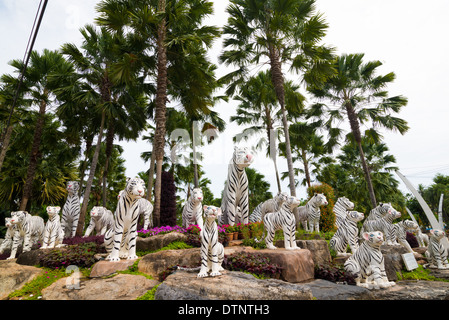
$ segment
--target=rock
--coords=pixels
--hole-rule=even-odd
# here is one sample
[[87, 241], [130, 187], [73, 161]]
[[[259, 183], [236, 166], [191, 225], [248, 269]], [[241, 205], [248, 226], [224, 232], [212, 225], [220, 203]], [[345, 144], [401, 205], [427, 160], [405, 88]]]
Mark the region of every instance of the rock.
[[387, 289], [377, 290], [373, 290], [374, 299], [377, 300], [449, 300], [449, 282], [433, 281], [421, 281], [409, 280], [407, 281], [398, 281], [396, 285]]
[[449, 269], [439, 269], [429, 268], [430, 273], [429, 274], [434, 277], [442, 279], [449, 280]]
[[4, 260], [0, 261], [0, 299], [2, 300], [6, 299], [9, 294], [14, 291], [22, 288], [24, 284], [32, 280], [39, 275], [43, 274], [44, 270], [34, 267], [30, 266], [26, 266], [20, 265], [16, 263], [16, 259], [11, 260]]
[[[328, 243], [324, 240], [297, 240], [296, 242], [298, 247], [309, 250], [312, 255], [312, 259], [315, 265], [323, 265], [331, 263], [331, 257], [329, 248]], [[284, 248], [284, 240], [278, 240], [274, 245], [279, 248]]]
[[47, 300], [134, 300], [145, 293], [159, 283], [158, 281], [148, 279], [144, 276], [124, 274], [119, 274], [113, 277], [104, 279], [81, 280], [80, 289], [67, 289], [66, 284], [67, 278], [60, 279], [48, 287], [42, 290], [42, 299]]
[[279, 280], [271, 279], [265, 280], [257, 279], [253, 276], [242, 272], [224, 270], [221, 276], [202, 278], [197, 278], [197, 272], [190, 272], [179, 270], [167, 277], [163, 283], [157, 287], [155, 296], [155, 300], [309, 300], [313, 299], [312, 291], [308, 286], [289, 283]]
[[315, 280], [306, 284], [311, 288], [314, 297], [318, 300], [370, 300], [374, 299], [373, 293], [369, 290], [365, 288], [360, 287], [353, 285], [349, 285], [337, 284], [326, 280], [320, 279]]
[[90, 273], [90, 277], [93, 278], [103, 277], [108, 276], [118, 271], [122, 271], [126, 270], [131, 266], [133, 265], [136, 260], [121, 260], [116, 262], [108, 261], [100, 261], [94, 264]]
[[21, 253], [17, 258], [17, 264], [24, 265], [32, 266], [36, 266], [40, 264], [40, 261], [41, 257], [47, 254], [54, 249], [38, 249], [34, 250], [31, 250], [27, 252]]
[[402, 246], [382, 245], [380, 249], [384, 257], [385, 267], [386, 274], [389, 281], [398, 281], [398, 277], [396, 272], [401, 272], [402, 269], [406, 270], [406, 268], [401, 255], [407, 253], [407, 249]]
[[138, 237], [136, 241], [136, 251], [153, 251], [158, 250], [164, 247], [173, 242], [178, 241], [186, 241], [188, 237], [184, 234], [179, 232], [172, 232], [165, 234], [160, 234], [144, 238]]
[[177, 265], [191, 267], [199, 266], [201, 261], [200, 254], [200, 248], [190, 248], [192, 249], [176, 250], [165, 250], [145, 255], [138, 263], [138, 271], [148, 274], [157, 279], [159, 274], [168, 268]]

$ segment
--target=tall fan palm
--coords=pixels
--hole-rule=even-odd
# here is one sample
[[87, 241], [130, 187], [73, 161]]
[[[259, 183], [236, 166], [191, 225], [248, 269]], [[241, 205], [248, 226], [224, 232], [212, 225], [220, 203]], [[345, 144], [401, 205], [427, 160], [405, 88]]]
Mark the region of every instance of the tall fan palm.
[[223, 32], [225, 34], [224, 45], [225, 50], [220, 57], [220, 61], [228, 65], [235, 65], [238, 69], [224, 77], [222, 81], [232, 84], [228, 87], [227, 94], [233, 94], [237, 87], [245, 86], [245, 77], [249, 72], [249, 67], [263, 63], [269, 65], [271, 72], [271, 78], [279, 104], [281, 108], [286, 147], [286, 152], [291, 194], [296, 196], [294, 173], [285, 103], [285, 77], [283, 73], [284, 68], [290, 66], [290, 69], [302, 73], [302, 80], [314, 83], [333, 73], [328, 62], [332, 55], [332, 50], [318, 44], [325, 34], [327, 27], [321, 15], [315, 13], [315, 0], [231, 0], [227, 10], [230, 16]]
[[383, 128], [404, 134], [409, 128], [405, 120], [390, 115], [394, 113], [398, 113], [402, 107], [407, 104], [407, 99], [402, 96], [389, 97], [386, 86], [395, 80], [395, 74], [391, 72], [385, 75], [376, 75], [377, 69], [383, 64], [379, 61], [371, 61], [363, 64], [364, 54], [348, 54], [335, 58], [334, 65], [337, 73], [326, 81], [322, 86], [309, 88], [313, 95], [322, 100], [328, 102], [328, 105], [319, 103], [312, 107], [313, 113], [321, 116], [326, 112], [330, 116], [328, 123], [344, 120], [345, 114], [350, 125], [351, 134], [358, 147], [360, 157], [372, 207], [375, 207], [377, 203], [370, 173], [362, 146], [362, 139], [361, 126], [371, 123], [372, 127], [365, 130], [365, 136], [371, 138], [373, 142], [378, 142], [381, 136], [377, 128]]

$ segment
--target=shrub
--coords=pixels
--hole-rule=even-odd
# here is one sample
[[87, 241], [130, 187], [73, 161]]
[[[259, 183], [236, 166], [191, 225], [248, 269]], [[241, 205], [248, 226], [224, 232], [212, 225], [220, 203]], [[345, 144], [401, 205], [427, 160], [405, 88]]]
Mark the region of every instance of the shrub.
[[411, 248], [415, 248], [419, 247], [419, 244], [415, 236], [411, 233], [407, 232], [406, 235], [406, 240], [409, 244]]
[[355, 285], [355, 279], [354, 275], [346, 271], [342, 265], [315, 265], [315, 273], [314, 277], [317, 279], [322, 279], [330, 281], [336, 283], [343, 283], [353, 285]]
[[272, 264], [269, 258], [258, 253], [249, 253], [242, 252], [230, 255], [224, 255], [223, 268], [232, 271], [239, 271], [248, 272], [260, 276], [275, 278], [279, 278], [283, 268], [275, 264]]
[[147, 230], [143, 229], [136, 231], [138, 232], [138, 236], [144, 238], [160, 234], [165, 234], [176, 231], [176, 232], [185, 233], [186, 231], [187, 230], [179, 226], [175, 225], [176, 226], [164, 226], [152, 228]]
[[104, 253], [106, 252], [104, 247], [94, 242], [86, 242], [79, 244], [75, 245], [71, 245], [61, 249], [55, 249], [51, 251], [47, 254], [41, 257], [40, 262], [40, 266], [47, 267], [52, 269], [65, 268], [70, 265], [74, 265], [80, 268], [84, 267], [87, 268], [93, 265], [96, 261], [93, 256], [98, 253]]
[[104, 236], [102, 235], [95, 235], [86, 237], [81, 236], [77, 236], [69, 238], [65, 238], [63, 241], [63, 244], [70, 245], [77, 245], [87, 243], [94, 243], [100, 246], [104, 244]]
[[162, 184], [161, 189], [160, 219], [160, 225], [167, 225], [172, 226], [176, 225], [176, 215], [177, 211], [176, 202], [176, 187], [174, 181], [173, 174], [170, 172], [162, 172], [161, 180]]

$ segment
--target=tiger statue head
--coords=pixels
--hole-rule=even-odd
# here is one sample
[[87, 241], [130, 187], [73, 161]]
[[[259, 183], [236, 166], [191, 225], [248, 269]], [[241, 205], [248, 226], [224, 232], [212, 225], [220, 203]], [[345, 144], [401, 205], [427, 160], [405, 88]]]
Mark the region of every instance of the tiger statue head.
[[390, 213], [396, 210], [392, 207], [391, 203], [380, 203], [377, 208], [379, 208], [379, 212], [383, 215]]
[[373, 231], [371, 232], [363, 232], [362, 236], [363, 238], [370, 246], [378, 248], [382, 245], [384, 241], [384, 237], [382, 232], [380, 231]]
[[352, 221], [357, 222], [358, 222], [364, 219], [364, 213], [363, 213], [356, 211], [348, 211], [347, 214], [347, 218]]
[[347, 198], [345, 197], [339, 197], [337, 201], [341, 202], [344, 207], [348, 210], [353, 210], [354, 208], [354, 203]]
[[289, 195], [285, 192], [278, 192], [275, 197], [276, 202], [281, 203], [285, 202], [288, 199]]
[[54, 218], [57, 214], [58, 215], [61, 209], [59, 206], [48, 206], [46, 210], [50, 220]]
[[144, 180], [138, 177], [134, 177], [136, 178], [128, 178], [126, 184], [125, 191], [127, 195], [134, 199], [138, 199], [142, 198], [145, 194], [145, 184]]
[[431, 230], [430, 231], [430, 239], [433, 239], [439, 241], [445, 237], [445, 232], [442, 230], [437, 229], [433, 229]]
[[66, 188], [69, 194], [75, 194], [79, 189], [79, 182], [77, 181], [69, 181], [67, 182], [67, 186]]
[[404, 220], [403, 224], [405, 229], [406, 230], [412, 233], [417, 233], [419, 229], [419, 225], [413, 221], [411, 220]]
[[190, 199], [193, 203], [197, 203], [202, 202], [203, 198], [203, 193], [201, 188], [195, 188], [191, 190]]
[[104, 207], [100, 206], [95, 206], [91, 209], [90, 214], [91, 218], [97, 219], [101, 218], [104, 213], [105, 209]]
[[293, 211], [294, 208], [299, 206], [301, 203], [301, 201], [296, 197], [292, 196], [288, 196], [285, 202], [284, 201], [284, 205], [288, 206], [291, 211]]
[[5, 217], [5, 225], [8, 229], [9, 228], [13, 227], [13, 224], [11, 222], [11, 217]]
[[317, 204], [319, 206], [324, 206], [328, 205], [328, 202], [326, 196], [322, 193], [315, 193], [313, 197], [314, 199], [315, 204]]
[[250, 166], [254, 159], [254, 157], [250, 151], [249, 148], [245, 147], [239, 147], [235, 146], [234, 148], [233, 161], [239, 168], [245, 168], [249, 166]]
[[218, 218], [222, 213], [222, 212], [221, 208], [215, 206], [209, 205], [204, 205], [203, 208], [203, 213], [206, 220], [213, 220], [218, 219]]
[[25, 211], [13, 211], [15, 212], [11, 212], [11, 218], [10, 223], [13, 224], [13, 225], [22, 223], [25, 220], [27, 212]]

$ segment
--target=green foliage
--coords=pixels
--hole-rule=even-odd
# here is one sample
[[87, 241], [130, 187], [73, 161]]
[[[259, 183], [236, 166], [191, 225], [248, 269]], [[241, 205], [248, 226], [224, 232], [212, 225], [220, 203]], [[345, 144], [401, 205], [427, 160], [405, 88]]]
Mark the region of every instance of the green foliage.
[[137, 298], [136, 300], [154, 300], [154, 298], [156, 291], [158, 287], [161, 283], [159, 283], [150, 290], [143, 295]]
[[430, 270], [425, 268], [419, 264], [418, 268], [411, 271], [406, 271], [402, 270], [401, 272], [397, 272], [398, 279], [401, 280], [414, 280], [435, 281], [442, 281], [449, 282], [449, 280], [447, 279], [436, 278], [435, 276], [430, 275]]
[[271, 192], [269, 192], [270, 184], [266, 181], [264, 176], [256, 170], [249, 167], [245, 169], [248, 179], [248, 192], [249, 208], [249, 212], [252, 212], [256, 206], [265, 201], [272, 198]]
[[56, 249], [52, 250], [47, 254], [41, 257], [39, 265], [45, 267], [52, 269], [64, 268], [70, 265], [75, 265], [80, 268], [87, 268], [93, 265], [96, 261], [93, 256], [98, 253], [104, 253], [104, 248], [93, 242], [88, 242], [77, 245], [71, 245], [61, 249]]
[[276, 264], [272, 264], [269, 258], [261, 254], [257, 253], [252, 253], [241, 252], [230, 255], [225, 255], [223, 263], [223, 268], [232, 271], [242, 271], [261, 276], [275, 278], [279, 278], [282, 268]]
[[342, 265], [334, 264], [336, 265], [316, 265], [315, 270], [314, 277], [317, 279], [322, 279], [337, 283], [343, 283], [351, 285], [355, 285], [355, 277], [350, 273], [346, 271]]
[[314, 185], [307, 189], [308, 194], [310, 199], [315, 193], [321, 193], [325, 195], [329, 205], [320, 207], [321, 214], [320, 219], [320, 231], [324, 232], [335, 231], [335, 214], [333, 213], [334, 201], [335, 197], [333, 188], [329, 185], [325, 183], [321, 183], [320, 185]]

